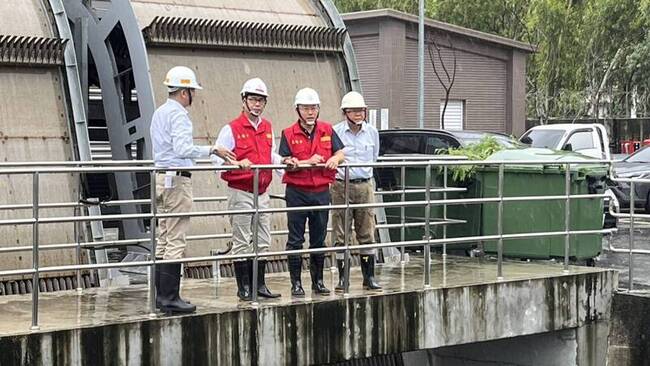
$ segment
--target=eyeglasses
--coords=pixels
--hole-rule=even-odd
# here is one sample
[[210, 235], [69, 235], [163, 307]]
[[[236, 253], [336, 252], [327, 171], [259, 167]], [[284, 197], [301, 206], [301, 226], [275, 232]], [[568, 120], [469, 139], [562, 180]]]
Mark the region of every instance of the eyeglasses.
[[365, 108], [347, 108], [345, 111], [345, 113], [361, 113], [365, 112]]
[[317, 105], [301, 105], [297, 108], [302, 111], [315, 111], [319, 110], [319, 106]]
[[251, 97], [253, 96], [245, 98], [247, 101], [254, 104], [266, 104], [267, 100], [266, 98], [262, 97]]

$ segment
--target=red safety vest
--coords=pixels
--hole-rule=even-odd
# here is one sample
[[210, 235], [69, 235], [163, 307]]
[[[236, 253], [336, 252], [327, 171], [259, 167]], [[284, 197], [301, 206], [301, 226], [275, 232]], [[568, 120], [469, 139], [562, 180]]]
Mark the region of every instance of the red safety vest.
[[[298, 122], [287, 128], [283, 132], [292, 156], [300, 160], [306, 160], [315, 154], [320, 154], [326, 162], [332, 155], [332, 142], [333, 128], [329, 123], [318, 120], [315, 127], [313, 140], [305, 133]], [[335, 180], [336, 171], [323, 168], [306, 168], [293, 171], [287, 170], [283, 177], [283, 183], [293, 186], [303, 190], [314, 192], [319, 192], [328, 189], [329, 185]]]
[[[272, 156], [273, 134], [271, 123], [267, 120], [262, 118], [257, 129], [254, 128], [244, 113], [242, 112], [241, 116], [230, 122], [230, 125], [235, 142], [234, 154], [236, 155], [236, 160], [248, 159], [254, 164], [272, 164]], [[222, 179], [228, 182], [228, 186], [232, 188], [253, 193], [254, 174], [254, 170], [229, 170], [221, 174]], [[269, 169], [259, 170], [259, 179], [258, 189], [259, 194], [265, 193], [272, 180], [272, 170]]]

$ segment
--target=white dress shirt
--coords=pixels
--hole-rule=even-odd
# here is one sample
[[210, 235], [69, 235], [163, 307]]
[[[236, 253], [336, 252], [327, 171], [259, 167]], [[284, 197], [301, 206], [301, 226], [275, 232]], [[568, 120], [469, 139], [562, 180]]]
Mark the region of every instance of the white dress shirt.
[[[366, 122], [361, 125], [361, 129], [355, 134], [350, 128], [348, 121], [344, 120], [333, 127], [335, 131], [345, 146], [344, 151], [345, 163], [371, 163], [377, 161], [379, 154], [379, 137], [377, 129]], [[368, 179], [373, 177], [373, 167], [355, 167], [349, 169], [349, 179]], [[344, 179], [345, 172], [345, 168], [338, 168], [336, 179]]]
[[209, 156], [212, 148], [211, 146], [198, 146], [193, 144], [193, 127], [187, 111], [181, 104], [174, 100], [168, 99], [165, 103], [156, 110], [152, 118], [150, 129], [153, 151], [153, 158], [156, 167], [166, 168], [177, 167], [190, 167], [194, 165], [194, 159]]
[[[216, 145], [227, 149], [232, 151], [235, 147], [235, 139], [230, 124], [226, 124], [220, 131], [217, 138]], [[281, 164], [282, 157], [276, 153], [275, 133], [272, 130], [272, 164]], [[210, 158], [214, 165], [220, 166], [224, 163], [223, 159], [213, 154]], [[257, 130], [259, 125], [260, 119], [256, 122], [254, 122], [249, 119], [250, 124]], [[276, 169], [276, 174], [280, 176], [283, 174], [284, 170], [280, 169]]]

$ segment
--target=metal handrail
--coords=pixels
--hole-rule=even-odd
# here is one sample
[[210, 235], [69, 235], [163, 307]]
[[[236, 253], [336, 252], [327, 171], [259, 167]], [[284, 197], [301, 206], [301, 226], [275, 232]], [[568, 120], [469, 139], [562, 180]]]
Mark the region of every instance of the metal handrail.
[[634, 230], [636, 222], [634, 218], [650, 219], [650, 214], [637, 214], [635, 211], [635, 184], [640, 183], [650, 183], [650, 179], [638, 178], [625, 178], [613, 177], [609, 179], [615, 182], [630, 183], [630, 212], [627, 214], [620, 212], [620, 207], [615, 207], [610, 204], [609, 207], [609, 211], [610, 215], [616, 218], [630, 218], [629, 229], [629, 244], [627, 249], [615, 247], [609, 240], [608, 242], [607, 249], [613, 253], [628, 253], [628, 285], [627, 292], [631, 292], [634, 291], [634, 270], [635, 266], [634, 259], [634, 254], [646, 255], [650, 255], [650, 250], [638, 249], [634, 249], [634, 242], [635, 234]]
[[[523, 238], [557, 236], [565, 236], [564, 272], [569, 272], [570, 236], [575, 235], [600, 234], [616, 231], [611, 229], [589, 230], [570, 230], [570, 201], [576, 199], [593, 199], [604, 198], [605, 194], [571, 194], [570, 165], [602, 163], [610, 163], [606, 160], [580, 161], [538, 161], [534, 160], [496, 161], [480, 161], [437, 159], [412, 161], [342, 164], [345, 173], [344, 182], [346, 193], [345, 204], [304, 207], [292, 207], [260, 209], [256, 198], [253, 210], [209, 211], [169, 214], [157, 213], [156, 184], [150, 184], [151, 196], [150, 200], [137, 200], [139, 204], [148, 204], [151, 208], [151, 213], [84, 216], [59, 217], [41, 217], [40, 210], [57, 204], [41, 203], [39, 195], [39, 179], [43, 174], [86, 173], [148, 172], [153, 183], [156, 174], [169, 170], [212, 171], [226, 171], [240, 168], [231, 166], [200, 166], [168, 169], [152, 166], [150, 161], [68, 162], [0, 163], [0, 174], [31, 174], [33, 187], [32, 219], [1, 220], [0, 225], [33, 225], [32, 268], [28, 269], [0, 271], [0, 276], [13, 275], [31, 275], [34, 290], [32, 294], [32, 314], [33, 330], [38, 327], [38, 284], [41, 273], [88, 270], [147, 266], [151, 267], [149, 285], [151, 315], [155, 315], [155, 267], [157, 263], [184, 263], [244, 259], [253, 259], [253, 273], [257, 273], [258, 259], [267, 257], [303, 254], [345, 252], [345, 261], [349, 264], [351, 250], [373, 249], [398, 247], [403, 248], [413, 246], [424, 246], [425, 254], [424, 285], [430, 287], [430, 246], [442, 246], [445, 257], [447, 246], [461, 243], [491, 240], [497, 240], [497, 278], [502, 280], [503, 241]], [[148, 238], [113, 241], [113, 243], [151, 243], [153, 252], [157, 244], [156, 235], [156, 220], [163, 218], [251, 214], [256, 221], [261, 213], [272, 213], [323, 210], [345, 210], [347, 223], [350, 210], [358, 208], [378, 208], [394, 207], [402, 209], [402, 220], [400, 224], [384, 225], [388, 228], [401, 228], [401, 240], [397, 242], [367, 244], [350, 246], [349, 226], [345, 225], [345, 246], [258, 253], [258, 235], [253, 235], [254, 254], [214, 255], [173, 260], [157, 260], [153, 255], [149, 260], [125, 263], [81, 264], [77, 255], [77, 265], [40, 266], [39, 261], [40, 250], [49, 250], [90, 247], [99, 243], [69, 243], [39, 246], [39, 225], [68, 222], [73, 223], [110, 220], [151, 219], [151, 230]], [[349, 203], [349, 170], [353, 167], [400, 167], [404, 178], [405, 167], [418, 167], [426, 169], [425, 188], [407, 190], [405, 185], [392, 193], [401, 195], [402, 202], [354, 204]], [[503, 203], [519, 201], [565, 200], [565, 227], [564, 231], [503, 234]], [[529, 164], [564, 167], [565, 171], [565, 194], [549, 196], [504, 197], [503, 190], [505, 165], [528, 165]], [[447, 218], [447, 205], [499, 203], [497, 234], [470, 237], [448, 238], [444, 229], [442, 238], [431, 239], [430, 226], [464, 222]], [[459, 187], [449, 187], [446, 179], [449, 167], [462, 165], [498, 166], [498, 197], [449, 199], [446, 193], [464, 191]], [[404, 221], [404, 208], [417, 206], [426, 208], [424, 222], [408, 223]], [[404, 227], [425, 226], [425, 237], [421, 240], [404, 241]], [[433, 167], [441, 169], [445, 175], [443, 188], [431, 188], [431, 175]], [[252, 165], [255, 182], [259, 179], [259, 171], [265, 169], [286, 169], [285, 165], [269, 165]], [[434, 222], [430, 215], [430, 206], [443, 205], [444, 213], [443, 220]], [[405, 193], [425, 193], [425, 200], [405, 201]], [[346, 265], [344, 297], [349, 295], [349, 265]], [[29, 247], [19, 247], [3, 248], [0, 252], [23, 251]], [[431, 193], [443, 193], [443, 199], [431, 199]], [[320, 164], [300, 166], [304, 168], [324, 167]], [[209, 235], [197, 235], [197, 240], [213, 237]], [[254, 197], [258, 197], [257, 190], [258, 185], [254, 184]], [[253, 305], [257, 304], [257, 296], [253, 294]], [[120, 204], [134, 204], [123, 200]], [[257, 277], [253, 275], [253, 289]], [[228, 234], [216, 234], [224, 237]]]

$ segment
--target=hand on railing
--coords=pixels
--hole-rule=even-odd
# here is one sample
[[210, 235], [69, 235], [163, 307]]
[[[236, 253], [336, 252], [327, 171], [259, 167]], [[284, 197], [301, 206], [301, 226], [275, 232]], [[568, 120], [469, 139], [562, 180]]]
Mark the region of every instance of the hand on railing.
[[215, 144], [212, 148], [210, 154], [212, 154], [216, 155], [222, 159], [226, 161], [230, 160], [234, 160], [236, 159], [236, 155], [230, 150], [223, 147], [219, 145]]

